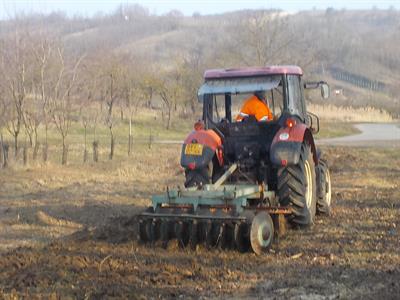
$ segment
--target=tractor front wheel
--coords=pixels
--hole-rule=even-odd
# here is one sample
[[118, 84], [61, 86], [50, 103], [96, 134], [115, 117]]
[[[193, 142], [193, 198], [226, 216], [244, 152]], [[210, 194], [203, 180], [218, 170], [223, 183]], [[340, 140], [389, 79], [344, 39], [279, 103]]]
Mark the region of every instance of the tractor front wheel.
[[308, 226], [313, 223], [316, 212], [316, 179], [315, 166], [311, 149], [309, 145], [303, 144], [301, 150], [300, 156], [298, 164], [280, 168], [278, 171], [278, 180], [277, 193], [279, 197], [280, 204], [283, 206], [290, 206], [292, 209], [292, 214], [287, 218], [293, 225]]
[[329, 169], [327, 164], [324, 160], [320, 160], [317, 170], [319, 179], [317, 206], [317, 212], [320, 214], [325, 214], [329, 215], [331, 211], [331, 182]]

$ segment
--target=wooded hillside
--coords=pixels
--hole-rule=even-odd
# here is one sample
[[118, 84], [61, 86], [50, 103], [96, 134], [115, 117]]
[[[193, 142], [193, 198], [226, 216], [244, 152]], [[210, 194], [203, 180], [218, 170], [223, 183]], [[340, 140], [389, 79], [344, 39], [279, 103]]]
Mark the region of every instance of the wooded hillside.
[[180, 115], [190, 119], [199, 114], [196, 92], [201, 83], [204, 70], [208, 68], [224, 68], [278, 64], [295, 64], [301, 66], [305, 73], [305, 79], [314, 80], [324, 79], [330, 83], [333, 92], [330, 103], [347, 106], [370, 106], [386, 110], [397, 118], [400, 113], [400, 71], [400, 12], [393, 9], [385, 10], [352, 11], [328, 9], [324, 11], [308, 11], [291, 14], [277, 10], [249, 11], [240, 11], [218, 15], [203, 16], [198, 14], [188, 17], [176, 10], [161, 16], [151, 14], [146, 8], [136, 5], [121, 5], [114, 13], [89, 18], [79, 17], [67, 17], [62, 11], [46, 15], [22, 15], [0, 22], [0, 129], [4, 127], [13, 139], [16, 154], [18, 149], [18, 137], [23, 130], [28, 137], [31, 145], [35, 145], [38, 128], [44, 128], [46, 145], [49, 124], [58, 131], [64, 149], [72, 122], [81, 122], [86, 131], [88, 123], [95, 127], [100, 122], [108, 128], [112, 151], [116, 119], [115, 114], [121, 113], [121, 120], [128, 119], [130, 129], [133, 116], [139, 108], [157, 108], [167, 129], [171, 126], [173, 115]]

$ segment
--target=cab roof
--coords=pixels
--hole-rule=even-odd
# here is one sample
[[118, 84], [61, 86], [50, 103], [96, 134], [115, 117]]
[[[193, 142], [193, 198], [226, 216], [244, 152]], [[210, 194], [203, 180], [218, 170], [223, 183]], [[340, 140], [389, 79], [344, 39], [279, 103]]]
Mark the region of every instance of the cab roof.
[[255, 67], [237, 68], [227, 69], [214, 69], [206, 70], [204, 74], [204, 79], [219, 79], [226, 78], [249, 77], [260, 76], [289, 74], [294, 75], [303, 75], [303, 71], [300, 67], [292, 65], [283, 65], [281, 66], [277, 66]]

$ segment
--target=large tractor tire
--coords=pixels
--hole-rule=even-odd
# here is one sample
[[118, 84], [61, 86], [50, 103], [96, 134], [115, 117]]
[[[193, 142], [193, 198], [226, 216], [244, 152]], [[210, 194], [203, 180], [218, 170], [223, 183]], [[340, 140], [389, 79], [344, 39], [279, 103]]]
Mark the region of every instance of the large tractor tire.
[[311, 149], [309, 145], [303, 144], [298, 164], [281, 168], [278, 171], [278, 181], [277, 192], [281, 206], [290, 206], [292, 209], [292, 214], [288, 216], [288, 219], [293, 225], [308, 226], [313, 223], [316, 212], [316, 179], [315, 166]]
[[317, 212], [320, 214], [325, 214], [329, 215], [331, 212], [331, 182], [329, 169], [327, 164], [324, 160], [320, 160], [317, 168], [318, 180], [319, 186], [318, 184], [317, 207]]

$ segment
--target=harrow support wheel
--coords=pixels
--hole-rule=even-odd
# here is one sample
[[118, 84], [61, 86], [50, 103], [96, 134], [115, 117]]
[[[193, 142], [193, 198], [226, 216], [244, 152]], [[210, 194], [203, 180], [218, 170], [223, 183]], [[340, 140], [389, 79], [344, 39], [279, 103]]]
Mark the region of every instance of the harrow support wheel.
[[259, 212], [252, 221], [250, 231], [250, 242], [252, 250], [258, 255], [268, 252], [273, 242], [274, 236], [274, 228], [273, 221], [270, 215], [266, 212]]

